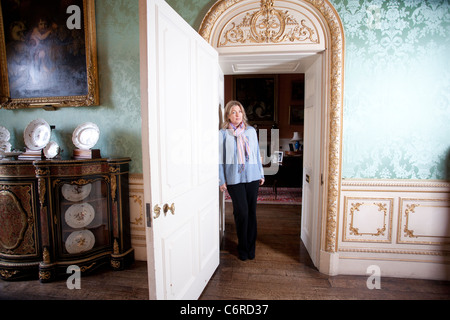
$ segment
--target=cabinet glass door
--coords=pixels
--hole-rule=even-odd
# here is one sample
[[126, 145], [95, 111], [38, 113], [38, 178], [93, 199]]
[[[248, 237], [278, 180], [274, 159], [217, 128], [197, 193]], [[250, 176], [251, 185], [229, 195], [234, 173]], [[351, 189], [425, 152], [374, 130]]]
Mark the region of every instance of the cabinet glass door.
[[62, 251], [63, 254], [77, 254], [82, 253], [102, 247], [110, 245], [110, 234], [108, 216], [108, 186], [105, 180], [80, 180], [65, 183], [61, 185], [60, 202], [60, 213], [62, 237], [63, 246]]

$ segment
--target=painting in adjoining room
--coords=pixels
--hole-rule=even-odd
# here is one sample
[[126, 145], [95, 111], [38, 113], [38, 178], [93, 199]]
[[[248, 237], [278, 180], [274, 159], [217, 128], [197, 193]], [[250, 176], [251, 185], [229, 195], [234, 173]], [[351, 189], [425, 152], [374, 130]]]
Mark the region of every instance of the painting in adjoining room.
[[258, 75], [254, 76], [234, 76], [234, 99], [242, 103], [248, 119], [251, 124], [267, 124], [271, 125], [277, 123], [277, 112], [278, 80], [276, 75]]

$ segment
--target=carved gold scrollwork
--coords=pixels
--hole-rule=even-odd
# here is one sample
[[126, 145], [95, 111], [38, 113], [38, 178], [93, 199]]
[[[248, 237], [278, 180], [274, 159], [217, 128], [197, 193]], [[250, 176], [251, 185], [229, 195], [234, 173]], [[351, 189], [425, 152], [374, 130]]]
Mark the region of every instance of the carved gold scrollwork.
[[44, 207], [45, 196], [46, 190], [46, 182], [45, 178], [39, 178], [38, 181], [38, 188], [40, 205], [41, 209]]
[[0, 274], [4, 279], [8, 279], [10, 278], [16, 274], [19, 273], [19, 270], [12, 270], [2, 269], [0, 270]]
[[304, 18], [299, 22], [287, 11], [278, 10], [274, 7], [273, 0], [262, 0], [260, 10], [251, 13], [247, 13], [239, 24], [232, 22], [230, 27], [223, 35], [219, 47], [225, 46], [230, 43], [256, 43], [260, 44], [265, 43], [300, 42], [319, 43], [316, 32], [312, 26], [308, 26]]
[[357, 235], [362, 235], [358, 233], [359, 229], [354, 227], [353, 224], [354, 217], [355, 211], [359, 211], [359, 207], [363, 204], [361, 203], [352, 203], [350, 211], [351, 220], [349, 228], [350, 232], [350, 234]]
[[376, 236], [385, 235], [386, 227], [387, 205], [388, 204], [382, 203], [374, 203], [372, 204], [378, 207], [378, 211], [383, 212], [384, 216], [383, 223], [383, 227], [381, 228], [377, 228], [377, 232], [375, 233], [360, 233], [358, 228], [353, 227], [354, 217], [356, 211], [360, 211], [359, 208], [364, 204], [362, 203], [352, 203], [350, 211], [351, 220], [349, 228], [350, 232], [350, 234], [359, 236], [368, 235]]
[[409, 219], [409, 217], [410, 213], [414, 213], [416, 207], [420, 206], [420, 204], [410, 204], [412, 205], [407, 204], [406, 207], [405, 212], [406, 222], [404, 228], [405, 237], [406, 236], [412, 238], [417, 238], [416, 234], [415, 236], [414, 234], [414, 230], [412, 230], [408, 229]]
[[130, 198], [134, 199], [135, 204], [137, 202], [139, 206], [139, 217], [135, 218], [134, 221], [130, 221], [131, 224], [140, 225], [142, 225], [144, 222], [143, 205], [143, 201], [141, 196], [135, 195], [131, 195]]
[[84, 272], [90, 269], [95, 265], [97, 264], [94, 262], [90, 265], [88, 266], [82, 266], [80, 269], [81, 272]]
[[47, 247], [44, 247], [43, 254], [43, 260], [44, 264], [49, 264], [51, 263], [50, 254]]

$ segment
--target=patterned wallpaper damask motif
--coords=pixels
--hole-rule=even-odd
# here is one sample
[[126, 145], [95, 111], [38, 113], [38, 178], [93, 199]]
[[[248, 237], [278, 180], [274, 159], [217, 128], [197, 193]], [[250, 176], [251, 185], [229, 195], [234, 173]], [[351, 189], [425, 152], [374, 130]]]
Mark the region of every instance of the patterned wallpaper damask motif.
[[450, 37], [450, 9], [448, 0], [429, 0], [383, 1], [379, 0], [357, 1], [332, 1], [340, 16], [344, 25], [346, 40], [345, 87], [344, 95], [343, 178], [417, 179], [445, 179], [449, 174], [446, 168], [450, 151]]
[[[343, 178], [390, 179], [442, 179], [449, 178], [450, 136], [450, 41], [449, 37], [450, 25], [449, 0], [330, 0], [336, 9], [342, 20], [346, 36], [343, 133]], [[178, 12], [197, 30], [205, 13], [214, 4], [216, 0], [194, 0], [188, 1], [166, 0]]]

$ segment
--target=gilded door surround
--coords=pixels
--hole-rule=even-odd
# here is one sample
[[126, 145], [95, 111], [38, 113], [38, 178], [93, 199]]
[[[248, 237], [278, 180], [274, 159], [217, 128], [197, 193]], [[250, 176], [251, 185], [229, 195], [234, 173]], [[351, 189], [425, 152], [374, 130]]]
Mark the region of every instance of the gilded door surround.
[[[326, 72], [325, 76], [327, 97], [326, 114], [322, 121], [326, 121], [323, 125], [328, 129], [324, 140], [326, 144], [323, 148], [327, 154], [324, 176], [324, 182], [327, 186], [323, 196], [326, 201], [324, 205], [326, 209], [326, 223], [325, 240], [323, 250], [329, 253], [337, 252], [337, 234], [341, 179], [342, 157], [342, 123], [344, 68], [344, 30], [340, 19], [336, 11], [328, 0], [298, 0], [298, 6], [307, 7], [316, 13], [324, 27], [325, 40], [325, 68]], [[204, 17], [199, 30], [200, 35], [214, 47], [218, 49], [218, 43], [213, 43], [212, 32], [216, 24], [221, 23], [229, 10], [247, 10], [249, 3], [260, 5], [262, 11], [269, 8], [268, 13], [274, 16], [277, 11], [276, 0], [220, 0], [215, 3]], [[283, 35], [277, 33], [280, 29], [272, 30], [267, 26], [267, 34], [276, 34], [276, 37], [259, 38], [261, 44], [265, 46], [278, 46], [277, 50], [283, 51], [282, 43], [276, 40], [282, 39]], [[245, 41], [237, 42], [233, 44], [243, 50], [248, 49], [251, 44]], [[306, 50], [298, 43], [298, 53]], [[251, 25], [247, 25], [251, 30], [255, 30], [251, 22], [256, 20], [249, 19]], [[250, 15], [256, 16], [255, 10], [251, 9]], [[286, 28], [284, 32], [292, 29]]]

